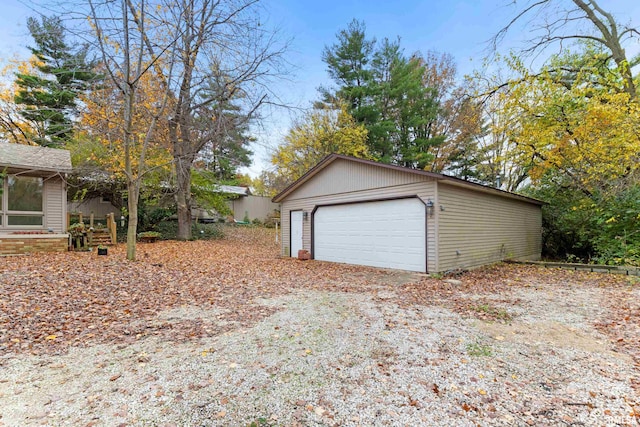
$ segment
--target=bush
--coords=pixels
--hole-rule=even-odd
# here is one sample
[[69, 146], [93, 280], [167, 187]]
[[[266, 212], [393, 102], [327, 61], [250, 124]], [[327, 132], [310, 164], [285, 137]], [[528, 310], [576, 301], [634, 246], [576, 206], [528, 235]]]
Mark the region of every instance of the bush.
[[225, 236], [222, 227], [218, 224], [212, 223], [210, 224], [192, 224], [192, 236], [194, 240], [198, 240], [202, 239], [204, 240], [221, 239]]
[[176, 239], [178, 227], [177, 221], [171, 220], [165, 220], [157, 223], [155, 227], [155, 231], [158, 231], [161, 235], [161, 240], [172, 240]]
[[[192, 226], [192, 240], [202, 240], [220, 239], [224, 237], [224, 233], [221, 224], [204, 224], [194, 223]], [[166, 240], [175, 240], [177, 237], [178, 225], [177, 221], [167, 220], [169, 221], [162, 221], [156, 225], [155, 230], [161, 234], [161, 239]]]
[[564, 259], [573, 262], [595, 262], [600, 264], [621, 265], [640, 265], [640, 231], [637, 224], [640, 219], [640, 184], [614, 186], [605, 190], [594, 191], [588, 194], [551, 182], [544, 182], [542, 186], [532, 192], [532, 196], [549, 202], [543, 209], [543, 256], [555, 259]]

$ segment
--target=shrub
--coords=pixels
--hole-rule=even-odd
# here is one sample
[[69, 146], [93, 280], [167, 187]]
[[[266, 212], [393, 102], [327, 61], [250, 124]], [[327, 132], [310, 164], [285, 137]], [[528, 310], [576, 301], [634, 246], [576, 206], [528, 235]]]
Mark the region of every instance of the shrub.
[[218, 224], [212, 223], [210, 224], [193, 224], [192, 229], [192, 235], [194, 240], [205, 239], [203, 240], [221, 239], [225, 236], [222, 227]]
[[[192, 240], [198, 240], [203, 239], [207, 240], [214, 239], [220, 239], [224, 237], [224, 233], [221, 224], [206, 224], [194, 223], [192, 226]], [[156, 225], [155, 230], [159, 232], [162, 240], [173, 240], [177, 238], [178, 225], [176, 221], [166, 220], [168, 221], [162, 221]]]

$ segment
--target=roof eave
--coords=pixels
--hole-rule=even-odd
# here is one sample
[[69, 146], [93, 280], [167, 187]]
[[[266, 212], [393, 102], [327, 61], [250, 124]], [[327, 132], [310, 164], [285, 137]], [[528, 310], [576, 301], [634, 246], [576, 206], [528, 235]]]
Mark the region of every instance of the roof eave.
[[535, 199], [473, 182], [450, 176], [422, 170], [408, 168], [400, 166], [381, 163], [369, 160], [336, 154], [331, 154], [326, 156], [315, 166], [302, 176], [287, 187], [271, 200], [275, 203], [280, 203], [290, 194], [305, 183], [306, 181], [325, 168], [335, 160], [340, 159], [371, 165], [388, 169], [430, 177], [435, 180], [449, 183], [456, 186], [468, 188], [518, 200], [543, 206], [545, 202]]
[[71, 168], [57, 168], [37, 167], [15, 164], [0, 163], [0, 170], [7, 169], [13, 169], [23, 171], [38, 171], [60, 173], [70, 173], [74, 170]]
[[309, 179], [327, 166], [340, 156], [335, 154], [331, 154], [326, 156], [317, 164], [298, 179], [288, 186], [278, 194], [272, 198], [272, 202], [276, 203], [280, 203], [287, 196], [303, 184]]

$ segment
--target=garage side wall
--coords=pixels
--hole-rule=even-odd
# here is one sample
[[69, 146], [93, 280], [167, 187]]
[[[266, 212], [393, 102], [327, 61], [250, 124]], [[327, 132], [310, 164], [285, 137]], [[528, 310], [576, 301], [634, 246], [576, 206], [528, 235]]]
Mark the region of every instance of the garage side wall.
[[[312, 252], [311, 241], [311, 234], [312, 212], [318, 206], [366, 201], [372, 201], [417, 196], [425, 202], [429, 199], [435, 200], [435, 181], [428, 177], [381, 168], [349, 161], [337, 160], [286, 198], [281, 205], [282, 231], [282, 255], [290, 257], [290, 212], [296, 210], [302, 210], [309, 213], [307, 219], [303, 221], [303, 248]], [[436, 222], [435, 215], [427, 218], [427, 269], [432, 272], [436, 264], [435, 226]]]
[[535, 204], [449, 185], [440, 182], [438, 186], [439, 242], [439, 256], [438, 271], [471, 268], [500, 261], [508, 258], [534, 260], [540, 259], [542, 242], [541, 223], [541, 207]]

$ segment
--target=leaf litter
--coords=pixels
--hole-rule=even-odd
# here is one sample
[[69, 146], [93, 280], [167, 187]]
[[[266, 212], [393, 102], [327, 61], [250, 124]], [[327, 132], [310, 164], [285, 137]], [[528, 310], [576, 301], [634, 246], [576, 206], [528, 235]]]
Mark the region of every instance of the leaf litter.
[[139, 261], [126, 262], [124, 247], [115, 247], [106, 258], [90, 253], [42, 254], [0, 259], [0, 425], [179, 425], [194, 424], [227, 425], [482, 425], [595, 424], [636, 425], [640, 416], [638, 381], [640, 354], [639, 298], [637, 281], [621, 276], [512, 265], [486, 267], [459, 275], [455, 284], [422, 275], [363, 267], [279, 258], [272, 230], [227, 229], [227, 238], [221, 241], [165, 242], [139, 246]]

